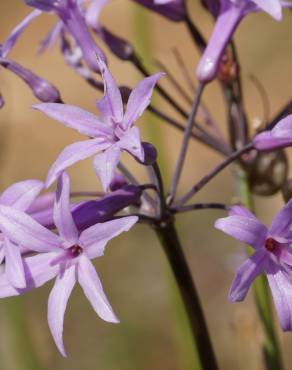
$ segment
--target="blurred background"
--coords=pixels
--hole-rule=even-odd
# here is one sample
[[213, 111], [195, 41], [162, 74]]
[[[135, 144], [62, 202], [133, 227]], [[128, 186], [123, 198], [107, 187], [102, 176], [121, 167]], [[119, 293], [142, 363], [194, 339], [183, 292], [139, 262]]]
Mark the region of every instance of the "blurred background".
[[[120, 325], [107, 324], [96, 316], [80, 289], [76, 288], [70, 299], [65, 318], [64, 339], [68, 354], [68, 359], [63, 359], [56, 349], [48, 329], [46, 315], [47, 299], [52, 283], [21, 297], [0, 300], [0, 370], [79, 370], [83, 369], [114, 370], [175, 370], [196, 369], [193, 359], [192, 344], [178, 294], [165, 257], [154, 233], [145, 225], [138, 225], [131, 233], [122, 235], [108, 245], [105, 256], [96, 261], [96, 266], [111, 304], [121, 321]], [[233, 274], [243, 255], [243, 248], [230, 238], [213, 229], [214, 220], [224, 215], [222, 211], [209, 210], [179, 216], [177, 222], [180, 235], [203, 305], [217, 356], [222, 369], [250, 370], [263, 368], [259, 347], [262, 337], [251, 293], [242, 304], [229, 304], [227, 297]], [[82, 137], [30, 108], [36, 101], [25, 84], [8, 71], [1, 69], [0, 86], [7, 105], [0, 111], [0, 143], [1, 190], [16, 181], [31, 178], [45, 179], [48, 169], [64, 146]], [[291, 71], [292, 51], [292, 14], [285, 12], [284, 22], [278, 23], [266, 15], [258, 14], [247, 17], [238, 30], [235, 37], [242, 69], [245, 104], [250, 122], [256, 122], [264, 117], [262, 99], [250, 76], [255, 75], [268, 93], [271, 119], [291, 98], [292, 75]], [[195, 81], [194, 72], [199, 56], [184, 25], [172, 23], [135, 5], [131, 0], [115, 0], [102, 12], [102, 22], [119, 35], [132, 41], [153, 71], [157, 70], [153, 61], [158, 58], [185, 84], [182, 73], [171, 50], [177, 47]], [[38, 43], [54, 23], [54, 16], [44, 15], [34, 21], [21, 38], [10, 57], [55, 84], [60, 90], [64, 101], [95, 112], [95, 100], [102, 95], [90, 88], [65, 65], [57, 46], [43, 55], [37, 55]], [[154, 142], [158, 147], [163, 174], [168, 184], [179, 148], [181, 134], [147, 113], [140, 121], [143, 139]], [[192, 141], [179, 190], [180, 194], [221, 160], [220, 156], [198, 143]], [[196, 202], [232, 202], [236, 193], [232, 171], [228, 168], [197, 196]], [[0, 25], [0, 41], [4, 40], [15, 25], [31, 11], [21, 0], [1, 1]], [[79, 163], [69, 170], [74, 191], [100, 189], [91, 162], [88, 160]], [[204, 101], [225, 132], [225, 107], [218, 83], [212, 83], [205, 92]], [[111, 70], [119, 84], [133, 86], [141, 77], [129, 63], [118, 60], [108, 53]], [[281, 195], [270, 197], [256, 197], [256, 210], [261, 219], [269, 224], [274, 213], [282, 204]], [[208, 38], [212, 29], [212, 19], [199, 5], [199, 0], [189, 0], [193, 20]], [[291, 359], [292, 335], [279, 333], [287, 370]], [[146, 178], [143, 170], [125, 155], [124, 161], [141, 180]], [[155, 104], [173, 116], [177, 115], [155, 95]], [[179, 100], [177, 93], [165, 79], [162, 84]], [[141, 42], [146, 33], [147, 47]], [[30, 355], [34, 348], [35, 356]]]

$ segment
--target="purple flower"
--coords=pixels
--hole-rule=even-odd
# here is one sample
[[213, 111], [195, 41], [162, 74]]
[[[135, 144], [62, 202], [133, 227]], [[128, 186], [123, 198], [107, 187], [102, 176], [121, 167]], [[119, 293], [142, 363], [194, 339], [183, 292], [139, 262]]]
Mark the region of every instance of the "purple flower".
[[211, 81], [216, 77], [219, 65], [225, 49], [241, 20], [249, 13], [259, 11], [264, 11], [269, 14], [275, 19], [279, 21], [282, 17], [282, 6], [288, 6], [284, 3], [282, 4], [280, 0], [220, 0], [220, 9], [212, 35], [205, 50], [197, 68], [197, 76], [199, 80], [204, 83]]
[[57, 275], [54, 287], [50, 294], [48, 304], [48, 320], [50, 329], [55, 342], [62, 355], [66, 356], [62, 337], [63, 329], [64, 315], [68, 299], [77, 280], [96, 313], [105, 321], [117, 323], [118, 321], [103, 291], [101, 283], [93, 265], [90, 260], [103, 255], [107, 242], [121, 233], [130, 229], [139, 219], [135, 216], [131, 216], [113, 220], [90, 227], [79, 233], [71, 215], [69, 199], [70, 190], [69, 177], [64, 172], [58, 182], [54, 212], [54, 221], [60, 235], [57, 235], [42, 226], [29, 216], [22, 212], [6, 206], [0, 206], [0, 226], [4, 228], [5, 232], [14, 242], [34, 250], [38, 250], [46, 253], [32, 257], [28, 257], [24, 259], [27, 286], [23, 289], [16, 289], [8, 282], [5, 274], [0, 276], [0, 296], [4, 297], [21, 294], [27, 290], [40, 286]]
[[63, 30], [71, 35], [82, 51], [84, 59], [89, 67], [94, 71], [99, 72], [96, 60], [96, 55], [103, 60], [105, 57], [102, 51], [96, 44], [90, 33], [85, 21], [83, 10], [80, 3], [76, 0], [25, 0], [25, 3], [43, 12], [52, 12], [56, 14], [62, 23], [63, 27], [61, 27], [58, 23], [49, 35], [44, 44], [50, 45], [52, 39], [54, 40], [59, 33]]
[[261, 150], [272, 150], [290, 146], [292, 145], [292, 115], [289, 115], [278, 122], [271, 130], [267, 130], [256, 135], [253, 140], [253, 143], [256, 149]]
[[95, 155], [94, 162], [95, 171], [100, 179], [104, 190], [107, 191], [114, 175], [116, 167], [120, 159], [121, 151], [126, 151], [143, 162], [144, 158], [144, 152], [140, 138], [139, 129], [134, 126], [134, 122], [139, 118], [150, 102], [151, 97], [154, 86], [157, 81], [163, 74], [159, 73], [144, 79], [134, 88], [129, 98], [126, 110], [124, 114], [122, 98], [120, 91], [106, 65], [101, 59], [99, 63], [104, 83], [104, 97], [96, 103], [101, 115], [99, 118], [94, 115], [75, 106], [62, 104], [48, 103], [35, 105], [34, 108], [39, 110], [67, 126], [75, 129], [81, 133], [90, 137], [92, 139], [72, 144], [65, 148], [49, 171], [46, 184], [48, 186], [53, 183], [62, 171], [82, 159]]
[[251, 284], [258, 275], [263, 273], [267, 275], [268, 280], [283, 330], [292, 330], [292, 252], [291, 248], [292, 238], [292, 200], [290, 200], [279, 212], [274, 218], [270, 229], [263, 225], [250, 211], [243, 207], [239, 206], [232, 207], [229, 216], [216, 221], [215, 227], [238, 240], [251, 246], [255, 249], [255, 253], [242, 264], [237, 272], [230, 291], [229, 298], [232, 302], [242, 301], [245, 297]]
[[[17, 288], [24, 288], [26, 285], [24, 267], [21, 255], [21, 248], [13, 242], [5, 232], [5, 229], [0, 226], [0, 263], [2, 263], [5, 257], [5, 271], [7, 278], [12, 285]], [[45, 185], [42, 182], [37, 180], [26, 180], [14, 184], [8, 187], [0, 196], [0, 206], [9, 206], [14, 211], [27, 211], [27, 210], [35, 200], [38, 195]], [[0, 214], [0, 225], [2, 220], [3, 220]]]

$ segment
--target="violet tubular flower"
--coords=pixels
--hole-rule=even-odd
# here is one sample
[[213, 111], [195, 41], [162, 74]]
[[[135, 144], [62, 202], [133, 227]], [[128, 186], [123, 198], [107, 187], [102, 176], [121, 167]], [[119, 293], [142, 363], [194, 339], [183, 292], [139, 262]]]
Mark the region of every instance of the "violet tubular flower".
[[282, 7], [288, 6], [284, 3], [282, 4], [280, 0], [220, 0], [220, 8], [212, 35], [198, 65], [196, 74], [200, 82], [205, 83], [212, 81], [216, 76], [220, 62], [226, 47], [232, 38], [233, 34], [243, 18], [251, 12], [264, 11], [278, 21], [282, 19]]
[[[0, 263], [2, 263], [5, 257], [5, 271], [7, 278], [12, 285], [17, 288], [24, 288], [26, 285], [26, 281], [24, 267], [21, 254], [21, 248], [13, 242], [5, 232], [5, 229], [0, 226]], [[41, 181], [35, 180], [26, 180], [14, 184], [8, 187], [0, 196], [0, 206], [9, 206], [12, 210], [19, 211], [27, 211], [45, 185]]]
[[238, 269], [229, 294], [229, 299], [233, 302], [242, 301], [245, 297], [254, 279], [260, 274], [266, 274], [272, 293], [283, 331], [292, 330], [292, 252], [291, 248], [292, 238], [292, 200], [290, 200], [279, 212], [274, 218], [270, 229], [263, 225], [250, 211], [243, 207], [239, 206], [232, 207], [228, 217], [222, 218], [216, 221], [215, 227], [238, 240], [251, 246], [255, 249], [255, 253], [244, 262]]
[[185, 0], [132, 0], [139, 4], [173, 21], [177, 22], [185, 20], [187, 14]]
[[100, 179], [104, 190], [107, 191], [114, 175], [116, 167], [119, 162], [122, 151], [126, 151], [143, 162], [144, 160], [144, 152], [140, 137], [139, 129], [133, 124], [141, 115], [149, 104], [153, 89], [156, 83], [163, 73], [157, 73], [149, 77], [142, 80], [133, 90], [129, 98], [126, 110], [124, 114], [122, 98], [120, 91], [106, 65], [102, 60], [98, 60], [104, 83], [104, 97], [96, 103], [97, 107], [101, 114], [100, 118], [75, 106], [63, 104], [47, 103], [35, 105], [34, 108], [41, 111], [50, 117], [57, 120], [67, 126], [75, 129], [81, 133], [90, 137], [92, 139], [72, 144], [65, 148], [49, 171], [46, 183], [48, 187], [53, 183], [63, 170], [77, 162], [90, 156], [95, 155], [94, 162], [95, 171]]
[[292, 145], [292, 115], [289, 115], [278, 122], [271, 130], [267, 130], [260, 133], [255, 136], [252, 142], [255, 148], [260, 151], [266, 151], [278, 149], [286, 147]]
[[103, 256], [105, 247], [109, 240], [128, 230], [138, 221], [138, 217], [131, 216], [96, 224], [79, 233], [71, 214], [69, 197], [70, 191], [69, 176], [64, 172], [58, 182], [54, 212], [54, 220], [59, 236], [42, 226], [29, 216], [20, 211], [16, 211], [10, 207], [0, 205], [0, 226], [4, 226], [5, 232], [16, 243], [24, 245], [33, 250], [36, 246], [46, 252], [39, 255], [25, 258], [26, 271], [28, 284], [24, 289], [16, 289], [8, 282], [5, 274], [0, 275], [0, 297], [6, 297], [20, 294], [26, 291], [40, 286], [49, 280], [57, 276], [54, 286], [50, 294], [48, 304], [48, 320], [50, 329], [55, 342], [62, 355], [66, 356], [62, 337], [63, 329], [64, 315], [68, 299], [77, 280], [94, 310], [103, 320], [114, 323], [118, 321], [103, 291], [101, 283], [91, 260]]

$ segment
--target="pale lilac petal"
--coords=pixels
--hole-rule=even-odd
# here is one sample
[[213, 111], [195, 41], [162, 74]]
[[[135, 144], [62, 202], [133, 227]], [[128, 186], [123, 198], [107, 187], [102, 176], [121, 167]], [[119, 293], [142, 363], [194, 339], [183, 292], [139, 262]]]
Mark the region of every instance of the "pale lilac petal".
[[144, 150], [141, 142], [140, 133], [138, 127], [132, 127], [122, 136], [119, 142], [119, 144], [120, 148], [125, 150], [127, 151], [137, 158], [142, 162], [144, 161]]
[[269, 151], [275, 149], [284, 147], [292, 145], [292, 138], [290, 134], [290, 136], [276, 137], [273, 135], [273, 131], [265, 131], [256, 135], [253, 140], [253, 145], [254, 145], [256, 149], [265, 151], [265, 150]]
[[50, 48], [55, 44], [63, 29], [63, 23], [60, 21], [58, 21], [54, 27], [48, 32], [44, 39], [40, 42], [40, 46], [38, 50], [38, 53], [42, 53], [46, 50]]
[[267, 273], [268, 280], [272, 293], [275, 305], [280, 321], [281, 326], [284, 331], [292, 330], [292, 286], [291, 281], [280, 268], [280, 267], [271, 261], [270, 262]]
[[103, 116], [106, 118], [114, 120], [114, 122], [121, 122], [123, 118], [123, 104], [120, 91], [118, 87], [106, 65], [103, 60], [98, 59], [99, 66], [101, 71], [104, 84], [104, 97], [100, 100], [96, 102], [97, 107]]
[[258, 275], [264, 272], [267, 262], [267, 252], [263, 250], [260, 251], [258, 251], [244, 262], [237, 271], [235, 278], [233, 281], [232, 286], [229, 293], [229, 300], [233, 302], [243, 301], [252, 283]]
[[85, 17], [86, 21], [87, 24], [94, 29], [98, 28], [100, 14], [104, 6], [108, 3], [109, 3], [109, 0], [92, 0], [89, 5], [86, 11]]
[[48, 173], [46, 182], [46, 186], [49, 187], [57, 178], [60, 174], [62, 172], [67, 168], [79, 161], [87, 158], [93, 155], [102, 150], [106, 149], [110, 145], [102, 139], [91, 139], [89, 140], [74, 143], [66, 147], [61, 153], [55, 162], [51, 167]]
[[26, 180], [14, 184], [9, 187], [1, 194], [0, 199], [0, 204], [10, 206], [23, 211], [27, 210], [33, 202], [43, 188], [44, 187], [44, 183], [40, 181], [36, 180]]
[[72, 217], [70, 203], [70, 180], [68, 175], [64, 171], [59, 178], [58, 181], [56, 193], [56, 199], [54, 207], [54, 222], [59, 232], [59, 234], [63, 239], [68, 247], [77, 244], [78, 240], [78, 231]]
[[23, 258], [24, 272], [25, 270], [26, 287], [23, 289], [14, 288], [7, 278], [7, 276], [4, 272], [0, 274], [0, 298], [19, 295], [25, 293], [25, 292], [41, 286], [47, 282], [55, 277], [59, 270], [59, 266], [51, 266], [49, 261], [57, 255], [54, 253], [43, 253], [35, 256]]
[[142, 114], [147, 107], [150, 103], [151, 98], [153, 91], [154, 86], [161, 77], [166, 74], [160, 72], [153, 75], [149, 77], [145, 78], [141, 81], [138, 84], [132, 91], [129, 97], [125, 114], [122, 125], [125, 129], [129, 128]]
[[292, 115], [289, 115], [279, 121], [274, 127], [271, 131], [272, 131], [274, 137], [283, 138], [287, 136], [291, 138], [292, 138]]
[[63, 330], [64, 316], [68, 300], [76, 281], [76, 267], [77, 266], [73, 265], [66, 269], [63, 274], [59, 274], [56, 279], [55, 284], [53, 288], [50, 293], [48, 303], [48, 319], [49, 327], [56, 345], [62, 355], [66, 358], [66, 354], [63, 342]]
[[41, 195], [35, 199], [31, 205], [27, 210], [27, 213], [36, 213], [41, 212], [48, 209], [52, 209], [54, 204], [55, 198], [55, 192], [48, 192], [46, 193]]
[[95, 156], [94, 161], [94, 166], [96, 173], [100, 180], [104, 191], [107, 192], [112, 181], [114, 177], [115, 170], [119, 162], [121, 153], [118, 145], [113, 145], [103, 152]]
[[235, 205], [231, 207], [230, 207], [228, 212], [229, 216], [235, 216], [235, 215], [239, 216], [243, 216], [252, 218], [256, 219], [256, 217], [251, 211], [244, 207], [239, 205]]
[[281, 2], [278, 0], [252, 0], [260, 9], [266, 12], [272, 16], [274, 18], [279, 21], [282, 19], [282, 9]]
[[274, 236], [286, 237], [292, 227], [292, 198], [278, 213], [274, 218], [270, 230], [270, 234]]
[[40, 111], [44, 113], [48, 116], [60, 122], [66, 126], [75, 129], [82, 134], [86, 135], [90, 137], [97, 137], [101, 138], [111, 134], [111, 129], [106, 124], [101, 121], [93, 114], [76, 106], [66, 104], [52, 103], [41, 103], [33, 106], [33, 108]]
[[224, 218], [218, 219], [215, 223], [215, 227], [220, 230], [240, 241], [256, 248], [263, 246], [267, 233], [267, 228], [257, 220], [249, 217], [241, 216], [230, 216]]
[[30, 23], [31, 21], [42, 13], [39, 9], [35, 9], [18, 24], [12, 31], [9, 36], [3, 44], [1, 48], [1, 56], [6, 57], [13, 47], [22, 33], [25, 29]]
[[24, 268], [21, 255], [20, 247], [11, 242], [6, 238], [4, 242], [5, 258], [5, 272], [9, 281], [14, 287], [19, 288], [26, 288], [26, 282], [25, 277]]
[[5, 257], [4, 246], [4, 241], [0, 241], [0, 266], [3, 262]]
[[78, 280], [82, 288], [87, 299], [88, 299], [96, 313], [104, 320], [108, 322], [117, 323], [119, 322], [112, 309], [104, 293], [100, 280], [94, 267], [88, 258], [84, 256], [81, 256], [78, 263]]
[[88, 228], [82, 232], [79, 239], [79, 243], [84, 247], [86, 255], [91, 259], [102, 256], [104, 252], [104, 249], [108, 241], [112, 239], [117, 236], [123, 232], [127, 231], [138, 221], [138, 217], [134, 216], [130, 216], [128, 217], [124, 217], [117, 219], [94, 225]]
[[44, 252], [59, 250], [60, 242], [59, 237], [55, 234], [39, 224], [31, 217], [23, 212], [10, 207], [0, 205], [0, 230], [12, 241], [33, 251]]

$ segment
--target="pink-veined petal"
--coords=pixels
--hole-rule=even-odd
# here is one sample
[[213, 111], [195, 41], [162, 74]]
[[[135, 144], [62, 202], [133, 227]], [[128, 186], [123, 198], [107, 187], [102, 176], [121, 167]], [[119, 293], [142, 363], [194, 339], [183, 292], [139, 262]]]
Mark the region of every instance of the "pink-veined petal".
[[292, 198], [278, 213], [274, 218], [269, 233], [274, 236], [286, 237], [289, 233], [289, 232], [292, 227]]
[[17, 244], [25, 247], [33, 251], [42, 252], [55, 251], [53, 250], [59, 251], [60, 241], [59, 237], [55, 234], [39, 224], [31, 217], [23, 212], [10, 207], [0, 205], [0, 229], [7, 237]]
[[33, 108], [40, 111], [44, 113], [48, 116], [60, 122], [66, 126], [72, 128], [76, 130], [82, 134], [92, 137], [103, 137], [111, 135], [111, 128], [104, 123], [99, 120], [95, 115], [76, 106], [66, 104], [54, 103], [41, 103], [33, 106]]
[[98, 62], [102, 76], [104, 84], [104, 95], [102, 99], [96, 102], [96, 105], [101, 114], [110, 121], [112, 118], [116, 122], [121, 122], [123, 118], [123, 104], [120, 91], [109, 70], [104, 61], [98, 58]]
[[102, 153], [96, 155], [94, 159], [94, 165], [95, 171], [101, 182], [104, 191], [107, 192], [110, 184], [113, 180], [115, 171], [120, 159], [120, 153], [121, 155], [120, 149], [118, 145], [113, 145]]
[[84, 248], [87, 256], [91, 259], [98, 257], [103, 255], [105, 246], [106, 246], [107, 242], [117, 236], [123, 232], [127, 231], [138, 221], [138, 217], [134, 216], [130, 216], [128, 217], [124, 217], [117, 219], [97, 224], [90, 227], [83, 231], [80, 236], [79, 241]]
[[264, 244], [267, 233], [267, 228], [261, 223], [256, 219], [250, 217], [240, 216], [231, 216], [219, 219], [215, 223], [216, 228], [233, 237], [241, 242], [245, 243], [257, 249]]
[[88, 299], [96, 313], [104, 320], [108, 322], [117, 323], [119, 322], [112, 309], [104, 293], [101, 282], [95, 269], [91, 262], [88, 258], [83, 255], [80, 258], [78, 264], [78, 280], [82, 288], [87, 299]]
[[137, 84], [137, 85], [132, 91], [129, 97], [125, 114], [122, 125], [123, 125], [124, 129], [128, 128], [139, 118], [150, 103], [151, 98], [153, 91], [153, 89], [158, 80], [165, 74], [160, 72], [153, 75], [149, 77], [145, 78]]
[[5, 238], [4, 244], [5, 256], [5, 272], [9, 281], [14, 287], [19, 288], [26, 288], [26, 283], [23, 263], [22, 260], [20, 247], [11, 242], [8, 238]]
[[281, 267], [277, 265], [272, 261], [270, 261], [267, 272], [267, 276], [268, 280], [271, 290], [276, 309], [279, 317], [281, 326], [284, 331], [292, 330], [292, 289], [291, 278], [289, 279], [281, 269]]
[[93, 139], [74, 143], [66, 147], [61, 153], [49, 170], [46, 182], [46, 186], [49, 187], [57, 178], [60, 174], [62, 172], [67, 168], [79, 161], [87, 158], [93, 155], [102, 150], [106, 149], [109, 145], [109, 143], [105, 141], [101, 138], [97, 139]]
[[141, 143], [140, 133], [138, 127], [133, 126], [135, 127], [130, 128], [121, 138], [119, 142], [119, 144], [120, 148], [125, 150], [137, 158], [142, 162], [144, 161], [144, 150]]
[[229, 295], [229, 301], [236, 302], [244, 300], [245, 297], [252, 283], [258, 275], [264, 272], [267, 262], [267, 253], [264, 249], [256, 252], [241, 265], [237, 271], [230, 290]]
[[66, 246], [70, 247], [78, 242], [78, 231], [73, 219], [71, 212], [70, 201], [70, 181], [69, 176], [64, 171], [58, 179], [56, 194], [56, 199], [54, 207], [54, 221], [57, 228], [62, 239], [66, 242]]
[[0, 199], [0, 204], [10, 206], [23, 211], [27, 210], [31, 205], [45, 185], [43, 182], [38, 180], [26, 180], [24, 181], [18, 182], [10, 186], [1, 194]]
[[66, 354], [63, 342], [63, 330], [64, 316], [68, 300], [76, 281], [76, 265], [73, 265], [68, 268], [66, 268], [63, 274], [59, 274], [56, 279], [54, 286], [50, 293], [48, 303], [48, 319], [49, 327], [56, 345], [62, 355], [66, 358]]

